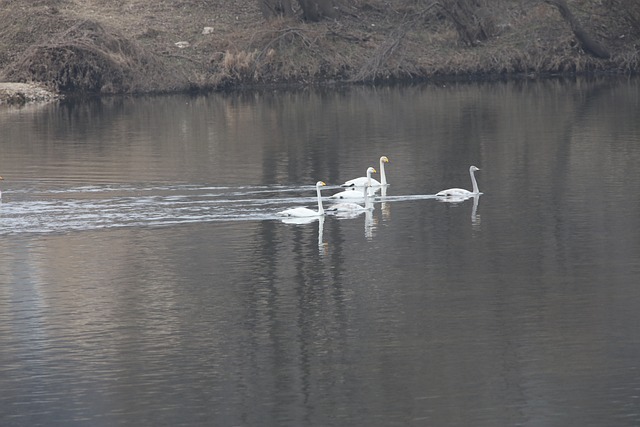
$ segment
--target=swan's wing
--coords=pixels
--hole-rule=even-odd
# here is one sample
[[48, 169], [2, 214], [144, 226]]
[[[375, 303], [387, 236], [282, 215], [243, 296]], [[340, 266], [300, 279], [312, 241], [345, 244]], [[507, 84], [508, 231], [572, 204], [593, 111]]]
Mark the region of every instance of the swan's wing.
[[278, 213], [278, 215], [289, 217], [304, 217], [319, 216], [319, 212], [303, 207], [293, 208], [287, 209]]
[[454, 204], [463, 202], [473, 197], [473, 195], [456, 195], [452, 196], [441, 196], [436, 198], [441, 202]]
[[436, 192], [436, 197], [452, 197], [469, 196], [473, 194], [473, 193], [465, 189], [457, 188], [453, 188], [449, 189], [443, 190], [437, 193]]
[[362, 191], [352, 190], [347, 190], [335, 194], [331, 196], [329, 196], [329, 198], [334, 199], [355, 199], [360, 200], [364, 199], [364, 195]]
[[342, 219], [352, 219], [356, 218], [360, 216], [367, 211], [363, 210], [359, 210], [361, 211], [344, 211], [336, 212], [334, 216], [337, 218]]
[[354, 203], [347, 202], [345, 203], [340, 203], [333, 205], [326, 209], [326, 210], [334, 212], [351, 212], [363, 210], [365, 209], [364, 207], [358, 204]]
[[[367, 177], [357, 177], [359, 178], [352, 179], [347, 181], [343, 184], [340, 186], [345, 187], [363, 187], [367, 185]], [[373, 178], [371, 178], [371, 185], [374, 186], [381, 186], [380, 182]]]
[[316, 217], [286, 217], [281, 220], [282, 223], [287, 224], [295, 224], [300, 225], [309, 224], [319, 220], [323, 218], [319, 216], [314, 216]]

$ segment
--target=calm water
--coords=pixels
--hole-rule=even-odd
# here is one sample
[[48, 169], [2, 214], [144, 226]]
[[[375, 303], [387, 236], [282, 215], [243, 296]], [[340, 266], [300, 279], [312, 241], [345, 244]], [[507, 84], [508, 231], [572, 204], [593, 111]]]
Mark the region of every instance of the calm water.
[[[202, 97], [109, 98], [78, 103], [0, 110], [0, 175], [4, 176], [0, 209], [0, 426], [640, 426], [640, 139], [640, 80], [599, 80], [571, 82], [556, 81], [389, 88], [351, 88], [333, 91], [262, 92]], [[324, 196], [337, 192], [335, 185], [362, 174], [383, 155], [389, 156], [387, 196], [377, 198], [372, 213], [290, 224], [275, 215], [286, 207], [315, 205], [315, 181], [325, 180]], [[438, 201], [432, 195], [445, 187], [471, 187], [467, 168], [472, 164], [482, 168], [477, 174], [482, 196], [455, 204]]]

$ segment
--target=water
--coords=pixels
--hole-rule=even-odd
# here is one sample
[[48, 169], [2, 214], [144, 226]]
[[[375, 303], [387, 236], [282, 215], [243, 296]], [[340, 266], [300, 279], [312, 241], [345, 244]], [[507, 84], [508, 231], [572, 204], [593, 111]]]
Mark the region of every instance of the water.
[[[59, 105], [0, 110], [2, 197], [0, 228], [0, 426], [147, 425], [216, 426], [497, 426], [631, 426], [640, 424], [640, 200], [635, 193], [640, 184], [640, 96], [638, 80], [558, 81], [249, 93], [200, 97], [111, 98]], [[325, 180], [324, 196], [337, 192], [337, 184], [363, 174], [382, 154], [389, 156], [387, 194], [375, 200], [373, 212], [290, 223], [277, 216], [278, 211], [295, 206], [315, 207], [315, 181]], [[433, 198], [434, 193], [448, 187], [472, 188], [467, 169], [472, 163], [482, 169], [476, 175], [483, 195], [453, 204]]]

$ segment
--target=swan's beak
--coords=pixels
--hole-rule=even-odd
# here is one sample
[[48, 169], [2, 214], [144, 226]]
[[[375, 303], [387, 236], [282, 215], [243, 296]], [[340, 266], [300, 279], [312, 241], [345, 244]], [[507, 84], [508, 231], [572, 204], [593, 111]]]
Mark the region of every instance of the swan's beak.
[[4, 180], [5, 179], [1, 176], [0, 175], [0, 180]]
[[377, 173], [377, 169], [376, 171], [375, 168], [371, 168], [373, 169], [373, 173]]

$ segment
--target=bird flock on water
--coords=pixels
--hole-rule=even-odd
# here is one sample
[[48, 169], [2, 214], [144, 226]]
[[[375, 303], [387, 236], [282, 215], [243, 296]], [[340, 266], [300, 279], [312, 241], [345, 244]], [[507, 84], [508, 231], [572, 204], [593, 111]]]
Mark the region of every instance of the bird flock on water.
[[[316, 182], [317, 209], [312, 209], [305, 207], [294, 207], [278, 212], [278, 216], [302, 218], [318, 217], [330, 213], [338, 213], [342, 212], [355, 213], [373, 209], [372, 200], [376, 192], [389, 186], [384, 165], [390, 161], [387, 156], [381, 156], [379, 162], [380, 182], [371, 176], [375, 173], [379, 173], [372, 167], [367, 168], [365, 176], [351, 179], [340, 185], [346, 189], [328, 197], [334, 203], [325, 210], [322, 201], [321, 188], [327, 185], [322, 181]], [[457, 201], [481, 194], [475, 176], [475, 172], [481, 170], [477, 167], [472, 165], [469, 170], [472, 186], [472, 191], [461, 188], [451, 188], [440, 191], [434, 195], [437, 198]], [[0, 190], [0, 202], [3, 194]], [[4, 179], [1, 175], [0, 180]]]
[[[333, 204], [325, 209], [322, 201], [321, 188], [327, 185], [322, 181], [318, 181], [316, 185], [317, 209], [310, 209], [306, 207], [295, 207], [278, 212], [278, 215], [286, 217], [308, 218], [322, 216], [326, 213], [357, 212], [373, 209], [372, 199], [377, 191], [388, 186], [384, 165], [390, 161], [386, 156], [382, 156], [379, 161], [380, 181], [372, 178], [372, 174], [377, 173], [376, 169], [368, 166], [365, 176], [351, 179], [342, 184], [346, 189], [328, 197], [332, 201], [347, 199], [350, 201], [341, 201]], [[472, 165], [469, 170], [472, 186], [472, 190], [460, 188], [451, 188], [440, 191], [434, 195], [437, 199], [459, 201], [481, 194], [475, 176], [475, 172], [481, 170], [477, 167]], [[364, 202], [363, 205], [357, 202]]]

